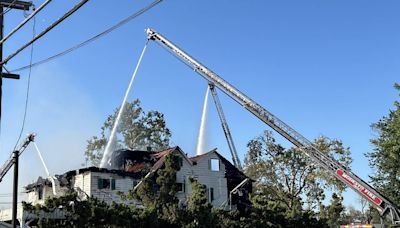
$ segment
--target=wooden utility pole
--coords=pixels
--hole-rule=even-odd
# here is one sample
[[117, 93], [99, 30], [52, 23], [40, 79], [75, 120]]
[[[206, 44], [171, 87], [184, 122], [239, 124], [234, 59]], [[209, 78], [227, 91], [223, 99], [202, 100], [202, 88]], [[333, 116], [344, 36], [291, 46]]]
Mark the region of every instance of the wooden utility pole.
[[[32, 2], [28, 2], [15, 0], [0, 0], [0, 40], [2, 40], [4, 36], [4, 11], [5, 13], [4, 8], [9, 8], [21, 10], [28, 10], [32, 6]], [[5, 73], [3, 71], [3, 66], [1, 63], [0, 68], [0, 120], [1, 122], [2, 112], [2, 90], [3, 78], [14, 79], [18, 79], [21, 77], [17, 74]], [[2, 62], [3, 58], [3, 44], [0, 44], [0, 62]]]
[[[15, 0], [0, 0], [0, 40], [2, 40], [4, 36], [4, 12], [5, 14], [4, 7], [9, 9], [28, 10], [32, 6], [32, 2], [28, 2]], [[17, 224], [17, 218], [16, 220], [17, 215], [18, 185], [18, 151], [15, 151], [13, 155], [14, 163], [14, 171], [13, 190], [13, 194], [12, 217], [12, 227], [15, 228]], [[2, 88], [3, 78], [14, 79], [20, 79], [20, 75], [8, 73], [3, 73], [3, 66], [1, 63], [0, 68], [0, 120], [1, 122], [2, 110]], [[2, 63], [3, 57], [3, 42], [0, 46], [0, 59]]]

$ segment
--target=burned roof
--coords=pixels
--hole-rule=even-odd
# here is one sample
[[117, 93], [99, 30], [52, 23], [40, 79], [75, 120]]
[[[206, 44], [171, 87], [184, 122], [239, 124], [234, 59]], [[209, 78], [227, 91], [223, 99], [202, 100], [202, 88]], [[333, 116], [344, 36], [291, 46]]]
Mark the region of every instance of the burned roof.
[[139, 173], [129, 172], [123, 170], [109, 169], [92, 166], [93, 167], [89, 167], [76, 170], [73, 170], [65, 173], [64, 176], [66, 176], [68, 180], [69, 179], [73, 176], [83, 173], [88, 172], [107, 173], [116, 174], [120, 176], [128, 176], [138, 178], [142, 176]]
[[216, 152], [218, 154], [216, 151], [218, 149], [216, 148], [212, 150], [203, 154], [194, 156], [195, 157], [192, 157], [188, 158], [192, 161], [197, 162], [201, 160], [207, 156], [211, 153]]
[[[39, 176], [37, 180], [33, 183], [24, 186], [25, 190], [28, 192], [35, 189], [35, 188], [43, 186], [52, 186], [52, 182], [48, 179], [50, 178], [44, 178], [40, 176]], [[56, 175], [54, 176], [58, 181], [61, 187], [67, 186], [69, 185], [69, 181], [66, 179], [64, 175]]]
[[[76, 170], [72, 170], [67, 172], [62, 175], [56, 175], [56, 177], [59, 181], [61, 186], [67, 186], [70, 184], [72, 177], [82, 173], [89, 172], [106, 173], [115, 174], [119, 176], [129, 176], [137, 179], [141, 178], [151, 171], [156, 171], [163, 167], [167, 156], [174, 152], [178, 152], [190, 165], [194, 165], [211, 153], [215, 153], [220, 159], [225, 166], [225, 176], [229, 179], [242, 179], [247, 178], [247, 176], [216, 151], [216, 148], [204, 154], [188, 158], [184, 152], [177, 146], [158, 152], [151, 151], [129, 150], [125, 149], [115, 151], [111, 161], [112, 169], [94, 167], [89, 167]], [[25, 186], [26, 190], [32, 189], [38, 186], [45, 186], [43, 185], [51, 186], [51, 182], [50, 180], [39, 177], [36, 182]]]

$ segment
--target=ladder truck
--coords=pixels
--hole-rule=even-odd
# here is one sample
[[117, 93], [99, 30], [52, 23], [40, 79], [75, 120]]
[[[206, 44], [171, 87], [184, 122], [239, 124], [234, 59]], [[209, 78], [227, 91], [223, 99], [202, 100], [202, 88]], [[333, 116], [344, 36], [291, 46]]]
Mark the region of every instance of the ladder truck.
[[[4, 165], [0, 168], [0, 182], [2, 181], [4, 177], [11, 168], [14, 165], [15, 161], [14, 157], [11, 155], [10, 159], [6, 161]], [[16, 151], [18, 154], [19, 157], [25, 150], [30, 143], [34, 141], [35, 135], [34, 133], [30, 133], [25, 140], [20, 146], [20, 148]]]
[[222, 128], [228, 144], [232, 157], [233, 162], [235, 167], [241, 171], [243, 171], [240, 159], [239, 159], [235, 145], [230, 132], [229, 127], [227, 122], [218, 96], [214, 84], [210, 83], [209, 86], [212, 95], [217, 111], [219, 117], [221, 122]]
[[217, 87], [255, 116], [293, 144], [306, 154], [318, 165], [344, 183], [370, 202], [379, 212], [382, 217], [386, 216], [390, 216], [393, 225], [400, 226], [400, 209], [390, 200], [337, 161], [317, 149], [312, 142], [307, 139], [277, 117], [226, 81], [214, 72], [192, 57], [155, 30], [148, 28], [146, 32], [149, 40], [153, 40], [194, 70], [211, 84]]

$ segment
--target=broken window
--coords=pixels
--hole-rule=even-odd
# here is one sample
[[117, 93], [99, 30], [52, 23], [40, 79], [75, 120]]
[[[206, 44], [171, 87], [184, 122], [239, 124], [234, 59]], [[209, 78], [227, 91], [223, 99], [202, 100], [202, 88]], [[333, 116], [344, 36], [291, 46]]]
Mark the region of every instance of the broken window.
[[115, 179], [111, 179], [111, 190], [115, 190], [116, 186], [116, 182]]
[[210, 167], [212, 171], [220, 171], [220, 166], [219, 159], [210, 159]]
[[38, 199], [41, 200], [43, 199], [43, 186], [40, 186], [38, 189]]
[[133, 180], [132, 185], [132, 187], [134, 187], [138, 184], [138, 180]]
[[[111, 183], [110, 179], [106, 179], [100, 178], [98, 180], [98, 189], [110, 189], [111, 185]], [[115, 188], [115, 179], [114, 181], [114, 190]]]
[[184, 186], [184, 184], [182, 183], [176, 183], [178, 193], [179, 192], [184, 192], [185, 191]]

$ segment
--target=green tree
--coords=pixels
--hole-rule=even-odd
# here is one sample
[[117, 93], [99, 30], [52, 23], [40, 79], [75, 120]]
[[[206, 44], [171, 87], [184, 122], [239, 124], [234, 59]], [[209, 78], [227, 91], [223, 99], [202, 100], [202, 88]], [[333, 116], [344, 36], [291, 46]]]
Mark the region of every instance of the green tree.
[[[400, 206], [400, 196], [399, 192], [400, 186], [400, 171], [399, 167], [400, 161], [400, 105], [399, 101], [394, 101], [394, 109], [389, 111], [389, 114], [381, 119], [376, 123], [372, 124], [372, 129], [377, 132], [378, 136], [370, 141], [374, 147], [373, 151], [366, 154], [368, 156], [370, 165], [375, 171], [371, 176], [371, 180], [375, 188], [376, 188], [395, 203]], [[395, 83], [395, 89], [400, 91], [400, 84]]]
[[[124, 148], [144, 150], [148, 147], [150, 147], [154, 150], [162, 150], [168, 148], [170, 143], [171, 131], [167, 128], [163, 113], [156, 111], [152, 111], [146, 112], [142, 110], [139, 99], [132, 102], [128, 102], [121, 116], [120, 122], [117, 128], [117, 140], [114, 141], [111, 147], [114, 150]], [[117, 108], [112, 115], [108, 116], [101, 129], [100, 136], [94, 136], [88, 140], [88, 144], [85, 151], [85, 155], [86, 159], [96, 166], [100, 163], [108, 139], [107, 138], [113, 127], [116, 117], [118, 114], [119, 109]]]
[[[76, 193], [70, 193], [57, 198], [47, 198], [44, 205], [32, 205], [27, 203], [23, 203], [24, 209], [29, 211], [38, 215], [39, 219], [37, 223], [39, 227], [108, 227], [131, 227], [138, 223], [138, 210], [134, 208], [131, 208], [123, 204], [108, 204], [103, 201], [91, 197], [85, 200], [80, 200]], [[59, 220], [51, 219], [49, 215], [57, 210], [64, 214], [65, 218]]]
[[206, 196], [206, 186], [200, 183], [193, 178], [189, 178], [190, 184], [191, 182], [192, 192], [187, 204], [188, 222], [184, 227], [192, 228], [196, 227], [200, 228], [202, 227], [206, 228], [211, 227], [215, 227], [216, 225], [212, 211], [212, 207], [208, 200]]
[[136, 191], [131, 190], [128, 195], [128, 198], [140, 200], [144, 204], [145, 208], [142, 215], [156, 215], [157, 219], [153, 219], [151, 227], [172, 227], [181, 226], [184, 212], [179, 208], [178, 201], [176, 194], [179, 190], [176, 181], [176, 173], [181, 169], [182, 159], [179, 155], [172, 153], [165, 158], [164, 166], [153, 175], [144, 180], [136, 190]]
[[335, 193], [333, 193], [332, 196], [330, 204], [331, 205], [325, 206], [322, 204], [320, 204], [320, 211], [319, 213], [320, 219], [325, 219], [329, 227], [337, 227], [343, 223], [342, 218], [343, 218], [344, 210], [345, 209], [342, 203], [343, 202], [343, 198]]
[[[306, 203], [308, 209], [315, 209], [325, 197], [324, 192], [324, 188], [333, 188], [343, 192], [345, 187], [341, 182], [337, 180], [321, 168], [302, 151], [296, 148], [286, 149], [275, 141], [274, 137], [270, 131], [265, 131], [264, 134], [252, 140], [248, 144], [248, 150], [245, 161], [245, 173], [255, 181], [254, 190], [255, 195], [254, 200], [258, 196], [263, 199], [261, 202], [273, 201], [277, 205], [286, 207], [293, 217], [302, 211], [303, 204]], [[324, 137], [319, 137], [313, 144], [322, 152], [340, 161], [344, 166], [348, 166], [351, 162], [350, 153], [349, 149], [344, 147], [340, 140], [330, 140]]]

